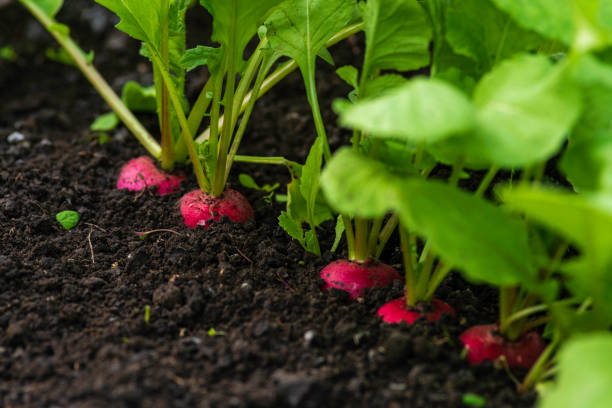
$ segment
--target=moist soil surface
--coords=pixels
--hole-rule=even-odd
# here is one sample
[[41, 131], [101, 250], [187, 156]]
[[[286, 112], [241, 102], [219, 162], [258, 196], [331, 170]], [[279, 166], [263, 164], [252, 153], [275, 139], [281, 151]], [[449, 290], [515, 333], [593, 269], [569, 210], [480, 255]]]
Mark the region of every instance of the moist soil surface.
[[[535, 393], [517, 394], [510, 374], [491, 363], [472, 366], [463, 358], [459, 336], [468, 326], [495, 322], [497, 293], [488, 287], [472, 285], [453, 273], [436, 294], [456, 309], [457, 318], [445, 317], [437, 323], [418, 322], [413, 325], [386, 325], [376, 315], [377, 307], [403, 294], [400, 282], [390, 288], [370, 290], [353, 302], [344, 291], [322, 291], [319, 271], [332, 260], [346, 256], [345, 243], [332, 255], [334, 223], [324, 224], [319, 232], [324, 253], [321, 259], [308, 254], [277, 225], [277, 218], [285, 205], [238, 184], [237, 174], [248, 173], [261, 185], [281, 182], [280, 194], [290, 178], [284, 167], [235, 165], [229, 185], [243, 192], [253, 205], [256, 219], [240, 226], [226, 220], [193, 230], [184, 226], [176, 203], [183, 194], [197, 187], [194, 176], [188, 178], [177, 193], [161, 197], [154, 190], [137, 193], [114, 189], [120, 167], [130, 159], [147, 153], [122, 126], [112, 132], [106, 144], [88, 129], [93, 118], [109, 109], [75, 68], [48, 60], [43, 54], [55, 43], [18, 4], [0, 4], [0, 46], [11, 42], [19, 57], [15, 62], [0, 60], [0, 370], [0, 406], [9, 407], [461, 407], [465, 393], [481, 395], [488, 407], [532, 407]], [[240, 153], [279, 156], [303, 163], [315, 134], [300, 76], [294, 73], [258, 102]], [[113, 29], [114, 17], [90, 1], [69, 1], [57, 20], [70, 24], [73, 34], [85, 48], [96, 50], [96, 65], [117, 91], [126, 80], [152, 81], [148, 62], [138, 55], [139, 44]], [[332, 149], [349, 142], [350, 134], [336, 127], [331, 100], [345, 96], [349, 90], [322, 61], [319, 88]], [[205, 43], [211, 24], [203, 10], [189, 12], [189, 43]], [[333, 52], [338, 66], [362, 60], [361, 39], [355, 38]], [[76, 210], [82, 218], [76, 227], [66, 232], [54, 218], [57, 211]], [[401, 270], [401, 258], [396, 240], [391, 241], [382, 259]], [[186, 87], [191, 99], [205, 78], [195, 72]], [[142, 114], [143, 122], [156, 133], [156, 118]]]

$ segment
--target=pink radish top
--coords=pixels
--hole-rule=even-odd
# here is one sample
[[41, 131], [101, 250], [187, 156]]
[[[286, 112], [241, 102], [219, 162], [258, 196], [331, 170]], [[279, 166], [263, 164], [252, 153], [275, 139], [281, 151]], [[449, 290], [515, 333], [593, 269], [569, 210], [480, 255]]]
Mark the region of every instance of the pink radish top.
[[146, 156], [142, 156], [131, 160], [122, 167], [117, 183], [117, 189], [127, 189], [131, 191], [137, 191], [156, 186], [159, 195], [166, 195], [178, 190], [180, 184], [185, 178], [168, 174], [158, 169], [157, 168], [150, 157]]
[[404, 322], [408, 324], [412, 324], [421, 317], [424, 316], [426, 321], [431, 322], [439, 320], [443, 313], [447, 313], [454, 317], [456, 315], [454, 309], [446, 303], [438, 299], [432, 299], [431, 304], [431, 312], [427, 313], [424, 315], [422, 310], [418, 310], [418, 308], [410, 308], [407, 306], [405, 297], [401, 297], [385, 304], [378, 310], [377, 315], [381, 317], [384, 322], [389, 323], [399, 323]]
[[194, 190], [184, 195], [181, 199], [180, 206], [181, 214], [183, 215], [185, 224], [192, 229], [199, 225], [208, 227], [210, 222], [216, 222], [224, 215], [234, 222], [240, 223], [244, 223], [254, 218], [254, 212], [249, 203], [243, 195], [236, 191], [231, 189], [226, 189], [221, 197], [212, 197], [200, 190]]
[[338, 260], [329, 264], [320, 272], [320, 276], [326, 283], [324, 289], [334, 288], [347, 291], [353, 300], [360, 295], [365, 288], [386, 286], [392, 283], [393, 279], [401, 280], [400, 274], [392, 267], [386, 264], [375, 261], [360, 262], [345, 260]]
[[538, 333], [532, 331], [524, 334], [514, 342], [510, 342], [498, 333], [499, 328], [499, 324], [491, 324], [487, 325], [481, 325], [472, 327], [463, 333], [460, 338], [468, 352], [469, 363], [476, 364], [486, 360], [496, 360], [502, 356], [505, 356], [509, 366], [528, 369], [535, 363], [540, 355], [546, 347], [546, 345]]

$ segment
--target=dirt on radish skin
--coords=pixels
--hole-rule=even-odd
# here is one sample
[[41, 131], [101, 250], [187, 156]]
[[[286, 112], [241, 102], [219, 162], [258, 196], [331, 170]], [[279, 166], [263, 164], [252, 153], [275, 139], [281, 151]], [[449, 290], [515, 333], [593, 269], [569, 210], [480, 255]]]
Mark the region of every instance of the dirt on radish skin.
[[499, 328], [499, 324], [490, 324], [488, 325], [481, 325], [472, 327], [464, 332], [460, 337], [467, 351], [467, 355], [470, 363], [475, 364], [480, 363], [485, 360], [490, 360], [494, 361], [504, 355], [509, 366], [524, 369], [530, 369], [547, 346], [538, 333], [532, 331], [524, 334], [517, 341], [510, 342], [498, 333]]
[[254, 218], [254, 212], [251, 206], [245, 197], [240, 193], [231, 189], [226, 189], [221, 197], [212, 197], [200, 190], [195, 190], [186, 194], [181, 198], [180, 209], [184, 219], [185, 224], [190, 228], [196, 228], [198, 225], [206, 227], [212, 222], [218, 222], [223, 215], [227, 217], [234, 222], [239, 223], [244, 223]]
[[388, 286], [394, 279], [401, 280], [400, 274], [392, 267], [381, 262], [373, 261], [360, 262], [343, 259], [335, 261], [326, 266], [320, 273], [320, 277], [326, 282], [323, 289], [328, 289], [333, 288], [347, 291], [352, 299], [357, 298], [367, 288]]
[[381, 317], [384, 322], [389, 323], [400, 323], [404, 322], [408, 324], [412, 324], [420, 318], [424, 317], [426, 321], [431, 322], [439, 320], [443, 313], [447, 313], [454, 317], [456, 314], [454, 309], [446, 303], [438, 299], [432, 299], [430, 306], [431, 310], [430, 311], [420, 310], [418, 306], [414, 308], [410, 308], [407, 306], [405, 296], [391, 301], [379, 308], [377, 315]]
[[158, 169], [155, 165], [150, 157], [146, 156], [142, 156], [131, 160], [122, 167], [117, 183], [117, 189], [127, 189], [131, 191], [138, 191], [156, 186], [159, 195], [166, 195], [178, 190], [181, 182], [186, 178], [168, 174]]

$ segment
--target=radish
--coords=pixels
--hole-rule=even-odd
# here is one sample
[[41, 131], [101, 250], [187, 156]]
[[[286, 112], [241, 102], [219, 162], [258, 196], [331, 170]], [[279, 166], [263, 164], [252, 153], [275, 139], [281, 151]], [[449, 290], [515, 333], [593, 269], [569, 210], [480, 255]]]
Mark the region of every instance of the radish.
[[334, 288], [344, 290], [349, 293], [352, 300], [361, 295], [365, 288], [386, 286], [392, 283], [393, 280], [401, 280], [400, 274], [392, 267], [386, 264], [376, 261], [371, 260], [362, 262], [343, 259], [332, 262], [326, 266], [320, 273], [321, 278], [326, 282], [324, 289]]
[[183, 214], [185, 224], [190, 228], [195, 228], [199, 225], [208, 227], [210, 222], [217, 222], [224, 215], [234, 222], [240, 223], [244, 223], [254, 218], [254, 212], [250, 204], [242, 194], [232, 189], [226, 189], [224, 193], [219, 197], [213, 197], [198, 189], [188, 193], [181, 198], [180, 209], [182, 216]]
[[498, 324], [483, 325], [475, 326], [465, 331], [460, 338], [467, 350], [467, 354], [470, 364], [476, 364], [486, 360], [496, 360], [504, 355], [509, 366], [525, 369], [529, 369], [537, 360], [546, 347], [545, 343], [541, 338], [539, 334], [533, 331], [524, 333], [515, 341], [511, 342], [507, 340], [498, 333], [499, 328]]
[[427, 311], [421, 302], [414, 307], [408, 307], [406, 301], [406, 297], [400, 297], [385, 304], [378, 310], [377, 315], [381, 317], [384, 322], [389, 323], [399, 323], [404, 322], [408, 324], [412, 324], [419, 318], [424, 317], [427, 322], [431, 322], [439, 320], [443, 313], [448, 313], [455, 318], [455, 310], [448, 304], [438, 299], [432, 299], [430, 304], [431, 310]]
[[122, 167], [117, 183], [117, 189], [127, 189], [131, 191], [137, 191], [156, 186], [159, 195], [166, 195], [178, 190], [180, 184], [185, 178], [180, 176], [170, 175], [158, 169], [154, 164], [151, 158], [147, 156], [143, 156], [131, 160]]

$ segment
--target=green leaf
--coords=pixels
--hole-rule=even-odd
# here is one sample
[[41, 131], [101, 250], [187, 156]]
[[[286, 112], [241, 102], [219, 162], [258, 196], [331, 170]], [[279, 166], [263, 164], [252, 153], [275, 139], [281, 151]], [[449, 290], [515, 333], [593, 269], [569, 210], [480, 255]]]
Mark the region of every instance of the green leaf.
[[338, 215], [335, 228], [335, 238], [332, 246], [330, 250], [330, 252], [334, 253], [337, 249], [338, 247], [345, 230], [345, 227], [342, 215]]
[[612, 334], [606, 331], [582, 335], [570, 340], [561, 350], [558, 357], [558, 366], [559, 370], [555, 387], [543, 395], [538, 402], [538, 408], [581, 408], [585, 407], [594, 408], [608, 408], [612, 399], [612, 354]]
[[286, 212], [282, 211], [280, 216], [278, 217], [279, 225], [286, 231], [288, 235], [297, 240], [306, 249], [306, 244], [304, 236], [304, 232], [301, 226], [301, 223], [295, 220]]
[[393, 204], [397, 201], [397, 186], [401, 183], [398, 179], [387, 171], [383, 163], [366, 157], [350, 148], [344, 147], [336, 152], [321, 174], [321, 187], [329, 204], [340, 213], [367, 218], [382, 217], [393, 208]]
[[530, 254], [525, 225], [490, 202], [445, 184], [417, 179], [406, 181], [401, 190], [396, 210], [405, 226], [415, 230], [428, 239], [434, 249], [445, 261], [461, 270], [468, 279], [498, 286], [507, 286], [520, 284], [532, 288], [537, 288], [537, 272], [530, 261]]
[[358, 89], [359, 86], [358, 81], [359, 73], [356, 67], [350, 65], [346, 65], [341, 67], [336, 70], [336, 74], [343, 80], [348, 84], [352, 86], [354, 89]]
[[581, 95], [574, 85], [565, 80], [563, 66], [554, 66], [545, 56], [521, 56], [501, 64], [479, 82], [474, 93], [474, 103], [477, 109], [477, 130], [445, 141], [436, 147], [438, 156], [442, 160], [453, 162], [458, 157], [465, 158], [469, 167], [497, 165], [505, 167], [517, 167], [530, 165], [547, 159], [560, 148], [579, 115], [581, 110]]
[[[351, 0], [287, 0], [278, 6], [266, 21], [267, 33], [271, 47], [280, 54], [296, 60], [304, 77], [309, 78], [314, 71], [315, 60], [317, 55], [331, 36], [344, 27], [351, 18], [355, 2]], [[256, 3], [249, 0], [244, 0], [249, 2]]]
[[186, 52], [180, 61], [181, 66], [188, 71], [190, 71], [197, 67], [204, 65], [208, 65], [210, 72], [216, 72], [219, 68], [221, 56], [221, 50], [222, 49], [204, 46], [197, 46], [197, 47], [186, 51]]
[[473, 59], [484, 73], [488, 71], [499, 62], [521, 52], [537, 50], [542, 41], [540, 36], [532, 32], [528, 32], [515, 24], [511, 17], [492, 5], [490, 0], [455, 0], [452, 6], [447, 9], [446, 21], [447, 21], [446, 37], [449, 43], [457, 53]]
[[407, 83], [409, 81], [402, 76], [397, 74], [385, 74], [369, 80], [365, 82], [364, 88], [361, 92], [361, 99], [375, 98], [378, 97], [383, 96], [392, 91]]
[[612, 193], [586, 193], [578, 195], [566, 192], [541, 188], [515, 188], [503, 190], [501, 197], [508, 205], [527, 214], [527, 216], [545, 225], [561, 234], [577, 245], [589, 259], [593, 267], [601, 269], [606, 267], [612, 260], [612, 208]]
[[48, 26], [48, 30], [51, 32], [55, 32], [63, 36], [69, 36], [70, 32], [70, 28], [67, 25], [59, 23], [55, 23]]
[[393, 138], [414, 142], [432, 143], [456, 133], [467, 131], [474, 126], [475, 120], [474, 110], [471, 103], [460, 91], [440, 80], [417, 78], [381, 97], [362, 101], [344, 110], [340, 118], [341, 125], [350, 126], [368, 132], [375, 136]]
[[143, 87], [138, 83], [134, 81], [129, 81], [124, 84], [122, 90], [121, 99], [128, 108], [133, 111], [152, 112], [156, 111], [156, 94], [154, 86]]
[[520, 221], [489, 202], [445, 184], [413, 178], [405, 179], [397, 177], [387, 171], [384, 164], [368, 158], [347, 148], [339, 151], [327, 165], [321, 177], [322, 187], [330, 204], [340, 212], [367, 218], [381, 217], [391, 210], [397, 212], [405, 227], [416, 232], [428, 240], [437, 254], [445, 261], [463, 271], [469, 280], [503, 286], [521, 284], [534, 288], [537, 284], [537, 273], [531, 262], [525, 225]]
[[213, 17], [213, 29], [212, 40], [217, 42], [226, 48], [225, 51], [231, 53], [233, 59], [236, 61], [242, 60], [242, 54], [246, 46], [251, 39], [257, 32], [258, 28], [272, 8], [279, 4], [283, 0], [260, 0], [256, 1], [250, 0], [200, 0], [201, 5], [206, 8]]
[[535, 31], [547, 37], [561, 41], [567, 45], [571, 44], [573, 33], [572, 4], [572, 0], [492, 0], [495, 5], [510, 14], [518, 24], [524, 27]]
[[367, 78], [377, 70], [384, 69], [390, 69], [398, 71], [410, 71], [426, 66], [429, 62], [429, 44], [432, 38], [432, 32], [427, 14], [416, 0], [368, 0], [362, 10], [366, 40], [366, 50], [363, 68], [363, 75]]
[[254, 180], [251, 176], [247, 174], [241, 173], [239, 176], [239, 181], [241, 185], [247, 188], [258, 190], [261, 190], [261, 188]]
[[116, 27], [132, 37], [148, 44], [153, 47], [156, 51], [159, 50], [161, 36], [160, 21], [161, 0], [96, 0], [96, 2], [114, 12], [121, 20]]
[[115, 128], [119, 123], [119, 119], [114, 112], [111, 112], [98, 116], [90, 126], [90, 130], [95, 131], [101, 131], [99, 132], [109, 131]]
[[319, 190], [319, 179], [323, 158], [323, 140], [321, 137], [317, 137], [311, 148], [306, 160], [306, 162], [302, 169], [302, 174], [300, 178], [300, 191], [307, 204], [308, 220], [311, 225], [314, 223], [314, 214], [315, 204]]
[[75, 211], [69, 210], [65, 210], [67, 211], [62, 211], [56, 214], [56, 219], [62, 226], [66, 230], [70, 230], [78, 224], [80, 218], [79, 214]]
[[28, 0], [28, 2], [34, 3], [37, 7], [41, 9], [45, 14], [53, 19], [58, 12], [61, 8], [63, 4], [63, 0]]

